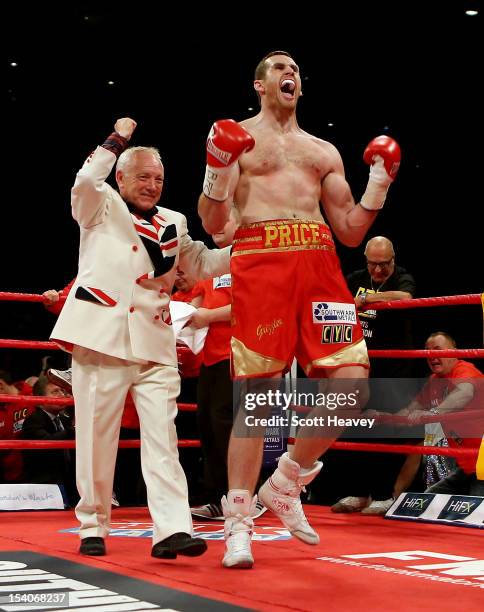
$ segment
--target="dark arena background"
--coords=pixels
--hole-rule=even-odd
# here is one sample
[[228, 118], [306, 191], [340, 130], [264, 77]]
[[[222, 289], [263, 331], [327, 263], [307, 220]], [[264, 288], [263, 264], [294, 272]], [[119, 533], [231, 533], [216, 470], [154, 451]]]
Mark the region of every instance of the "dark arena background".
[[[415, 276], [418, 298], [483, 293], [483, 115], [482, 74], [484, 33], [482, 3], [475, 0], [361, 1], [202, 3], [151, 1], [130, 3], [76, 0], [63, 3], [9, 3], [2, 8], [3, 66], [1, 274], [0, 291], [39, 293], [51, 288], [62, 289], [76, 274], [80, 231], [70, 212], [70, 189], [83, 160], [111, 132], [117, 118], [129, 116], [139, 123], [130, 144], [158, 146], [165, 166], [165, 184], [160, 204], [186, 214], [191, 237], [211, 243], [195, 211], [205, 171], [205, 141], [212, 122], [225, 117], [241, 121], [259, 110], [253, 83], [254, 68], [266, 53], [278, 49], [289, 51], [301, 69], [303, 92], [297, 115], [300, 128], [336, 145], [344, 161], [346, 175], [357, 202], [365, 188], [369, 171], [361, 156], [369, 140], [388, 133], [402, 145], [402, 165], [383, 208], [366, 238], [382, 234], [394, 242], [397, 263]], [[219, 567], [223, 546], [223, 523], [197, 524], [195, 529], [210, 541], [207, 556], [169, 563], [149, 558], [151, 520], [146, 508], [115, 508], [112, 519], [120, 537], [109, 538], [109, 555], [102, 559], [84, 559], [77, 554], [77, 522], [72, 512], [0, 513], [0, 568], [0, 611], [3, 605], [11, 563], [74, 580], [135, 598], [139, 603], [102, 610], [148, 609], [211, 610], [227, 609], [348, 611], [365, 605], [374, 610], [454, 610], [460, 605], [469, 612], [483, 610], [483, 530], [443, 525], [429, 525], [331, 513], [327, 507], [310, 505], [307, 516], [321, 534], [321, 543], [315, 550], [288, 538], [273, 515], [258, 522], [257, 563], [252, 572], [229, 572]], [[456, 338], [458, 348], [483, 347], [482, 309], [477, 305], [411, 310], [415, 348], [421, 348], [430, 332], [443, 329]], [[0, 338], [47, 340], [56, 319], [40, 303], [1, 302]], [[0, 369], [11, 370], [15, 381], [39, 373], [44, 352], [0, 349]], [[364, 245], [351, 249], [337, 243], [344, 274], [365, 267]], [[425, 360], [416, 360], [416, 375], [428, 375]], [[53, 365], [65, 366], [63, 354], [53, 352]], [[475, 570], [466, 572], [461, 563], [470, 563]]]

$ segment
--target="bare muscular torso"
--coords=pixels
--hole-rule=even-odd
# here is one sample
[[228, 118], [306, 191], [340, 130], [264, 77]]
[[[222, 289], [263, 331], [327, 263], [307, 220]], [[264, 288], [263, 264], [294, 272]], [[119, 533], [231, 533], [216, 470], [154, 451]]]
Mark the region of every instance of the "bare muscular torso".
[[331, 144], [308, 134], [295, 125], [286, 131], [278, 125], [269, 122], [259, 115], [241, 123], [255, 139], [256, 145], [252, 151], [243, 155], [239, 160], [240, 176], [235, 193], [235, 201], [241, 216], [242, 224], [271, 219], [305, 219], [324, 220], [320, 211], [321, 185], [326, 176], [335, 169], [335, 149]]

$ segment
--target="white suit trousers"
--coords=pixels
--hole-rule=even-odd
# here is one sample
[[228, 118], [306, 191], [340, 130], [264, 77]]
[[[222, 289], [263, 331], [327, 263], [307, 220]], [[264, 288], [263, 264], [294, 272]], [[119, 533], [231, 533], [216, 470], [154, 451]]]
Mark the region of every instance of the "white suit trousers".
[[75, 345], [72, 358], [73, 391], [75, 402], [76, 424], [76, 479], [80, 500], [76, 508], [76, 515], [81, 524], [80, 537], [105, 537], [109, 534], [112, 491], [121, 420], [126, 396], [130, 389], [139, 416], [141, 432], [141, 457], [142, 471], [146, 484], [149, 510], [153, 521], [153, 544], [177, 532], [193, 533], [188, 497], [187, 481], [179, 460], [174, 420], [177, 413], [176, 400], [179, 393], [180, 380], [177, 368], [150, 363], [146, 365], [113, 357]]

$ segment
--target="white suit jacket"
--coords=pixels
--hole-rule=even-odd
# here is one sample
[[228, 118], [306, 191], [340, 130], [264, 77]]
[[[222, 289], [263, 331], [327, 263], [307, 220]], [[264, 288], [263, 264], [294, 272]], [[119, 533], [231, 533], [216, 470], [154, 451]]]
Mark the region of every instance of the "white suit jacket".
[[72, 191], [72, 213], [80, 227], [80, 247], [78, 276], [51, 334], [51, 339], [69, 350], [74, 344], [118, 358], [144, 362], [148, 361], [176, 366], [177, 361], [174, 336], [169, 315], [169, 304], [177, 266], [196, 278], [208, 278], [230, 272], [230, 249], [208, 249], [201, 241], [192, 241], [187, 232], [186, 218], [179, 213], [158, 206], [158, 212], [165, 221], [176, 226], [178, 242], [174, 266], [162, 276], [138, 282], [139, 277], [152, 271], [153, 264], [136, 230], [130, 213], [120, 194], [105, 182], [116, 161], [116, 155], [99, 146], [78, 173]]

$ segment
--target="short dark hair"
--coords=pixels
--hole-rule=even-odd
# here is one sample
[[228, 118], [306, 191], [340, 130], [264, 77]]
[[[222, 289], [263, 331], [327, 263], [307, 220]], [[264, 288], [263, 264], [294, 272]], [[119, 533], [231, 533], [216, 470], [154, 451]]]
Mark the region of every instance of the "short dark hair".
[[[265, 78], [267, 70], [267, 65], [266, 60], [273, 56], [278, 55], [283, 55], [292, 58], [292, 56], [289, 52], [282, 50], [275, 50], [277, 51], [272, 51], [265, 55], [259, 62], [256, 67], [254, 76], [254, 80], [260, 80]], [[256, 91], [260, 106], [261, 100], [260, 94]]]
[[36, 382], [33, 387], [33, 395], [36, 396], [45, 396], [46, 394], [46, 388], [49, 383], [49, 381], [46, 375], [42, 373]]
[[456, 342], [454, 338], [449, 334], [447, 332], [441, 331], [436, 331], [429, 335], [430, 336], [427, 338], [427, 342], [428, 340], [437, 336], [442, 336], [448, 340], [455, 349], [456, 346]]
[[256, 67], [254, 76], [255, 80], [264, 79], [267, 69], [266, 60], [273, 56], [278, 55], [282, 55], [293, 58], [289, 52], [281, 50], [275, 50], [277, 51], [272, 51], [264, 56], [259, 62]]
[[11, 385], [13, 380], [11, 375], [8, 371], [4, 370], [0, 370], [0, 379], [4, 381], [6, 384]]

